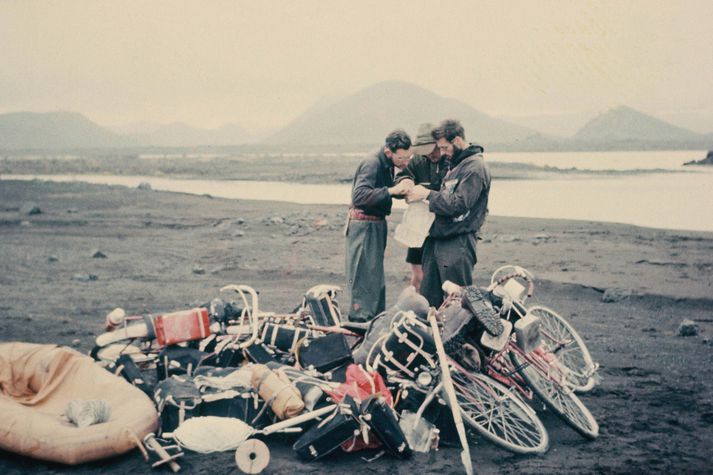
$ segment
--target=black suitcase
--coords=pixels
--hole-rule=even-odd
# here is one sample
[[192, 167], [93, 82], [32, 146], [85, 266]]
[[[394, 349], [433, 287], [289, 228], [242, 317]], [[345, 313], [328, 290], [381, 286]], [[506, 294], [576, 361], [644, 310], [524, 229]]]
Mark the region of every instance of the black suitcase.
[[334, 412], [302, 434], [292, 446], [299, 458], [309, 461], [316, 460], [336, 450], [345, 442], [351, 439], [360, 433], [360, 423], [358, 419], [358, 409], [353, 399], [348, 396], [337, 407]]
[[341, 317], [338, 306], [335, 300], [337, 288], [332, 286], [322, 285], [318, 285], [309, 290], [305, 295], [304, 300], [307, 307], [316, 325], [323, 326], [340, 326]]
[[261, 343], [255, 343], [243, 349], [243, 351], [247, 360], [254, 363], [260, 364], [279, 363], [275, 357], [274, 352], [270, 351], [268, 347]]
[[309, 330], [288, 325], [281, 325], [273, 323], [266, 323], [263, 327], [261, 335], [261, 339], [263, 343], [278, 350], [285, 352], [292, 352], [301, 339], [311, 335]]
[[201, 395], [198, 389], [190, 378], [183, 378], [179, 376], [172, 376], [157, 384], [154, 393], [154, 399], [160, 416], [162, 432], [172, 432], [181, 424], [186, 420], [192, 417], [200, 415], [200, 407], [202, 400]]
[[373, 433], [382, 443], [387, 452], [399, 458], [405, 459], [411, 456], [412, 451], [400, 426], [394, 411], [386, 402], [383, 396], [374, 395], [365, 399], [362, 403], [360, 409], [363, 419], [367, 424]]
[[353, 362], [351, 349], [344, 334], [332, 333], [325, 336], [311, 340], [305, 340], [296, 348], [297, 360], [302, 368], [311, 369], [324, 373], [347, 364]]
[[210, 390], [203, 393], [200, 414], [203, 416], [212, 416], [236, 418], [245, 422], [249, 425], [258, 429], [271, 424], [270, 413], [265, 406], [265, 402], [261, 400], [257, 393], [252, 390], [230, 391], [216, 391]]

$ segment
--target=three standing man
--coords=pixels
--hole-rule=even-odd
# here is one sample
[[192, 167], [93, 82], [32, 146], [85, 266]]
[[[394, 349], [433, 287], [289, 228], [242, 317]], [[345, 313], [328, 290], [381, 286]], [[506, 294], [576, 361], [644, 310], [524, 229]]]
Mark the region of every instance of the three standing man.
[[[424, 134], [430, 125], [424, 125], [419, 129], [415, 148], [411, 150], [411, 139], [403, 130], [396, 130], [387, 136], [383, 149], [360, 164], [355, 175], [352, 191], [352, 200], [346, 230], [346, 260], [347, 282], [351, 296], [349, 321], [368, 321], [385, 309], [385, 284], [383, 262], [387, 231], [385, 217], [391, 213], [392, 197], [405, 195], [408, 201], [429, 200], [429, 209], [437, 215], [422, 249], [422, 265], [423, 279], [420, 283], [420, 292], [432, 306], [439, 307], [443, 301], [442, 283], [448, 280], [460, 285], [471, 285], [473, 268], [476, 263], [476, 234], [486, 219], [491, 177], [483, 158], [481, 146], [466, 142], [464, 129], [458, 121], [446, 120], [430, 132], [431, 140]], [[418, 153], [409, 164], [413, 151]], [[395, 169], [402, 170], [398, 176], [394, 175]]]

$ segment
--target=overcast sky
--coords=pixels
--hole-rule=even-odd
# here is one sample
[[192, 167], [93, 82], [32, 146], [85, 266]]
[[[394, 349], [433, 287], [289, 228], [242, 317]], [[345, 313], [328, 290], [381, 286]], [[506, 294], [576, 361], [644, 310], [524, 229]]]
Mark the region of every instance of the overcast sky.
[[376, 82], [395, 79], [413, 82], [443, 96], [457, 97], [488, 114], [530, 120], [539, 117], [586, 117], [622, 103], [698, 131], [713, 131], [713, 0], [584, 1], [334, 1], [71, 1], [0, 1], [0, 112], [24, 110], [43, 111], [60, 109], [77, 111], [102, 124], [113, 125], [141, 121], [168, 122], [179, 121], [209, 128], [233, 121], [253, 128], [283, 126], [322, 97], [347, 95]]

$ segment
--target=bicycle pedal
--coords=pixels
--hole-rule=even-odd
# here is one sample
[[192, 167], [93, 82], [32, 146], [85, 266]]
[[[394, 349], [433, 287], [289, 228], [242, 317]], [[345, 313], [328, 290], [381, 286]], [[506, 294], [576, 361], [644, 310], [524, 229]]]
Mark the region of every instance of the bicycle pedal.
[[483, 326], [487, 332], [496, 337], [501, 335], [504, 330], [504, 326], [498, 312], [486, 303], [485, 298], [480, 290], [475, 286], [465, 286], [462, 292], [462, 306], [470, 311]]

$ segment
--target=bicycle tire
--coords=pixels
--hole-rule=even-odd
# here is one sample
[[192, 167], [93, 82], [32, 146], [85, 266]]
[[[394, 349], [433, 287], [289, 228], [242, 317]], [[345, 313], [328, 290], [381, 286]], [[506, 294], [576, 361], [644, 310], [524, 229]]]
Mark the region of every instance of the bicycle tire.
[[551, 309], [543, 306], [536, 305], [529, 308], [528, 312], [540, 318], [543, 329], [542, 334], [542, 342], [546, 349], [553, 351], [562, 365], [568, 370], [567, 381], [576, 392], [586, 392], [592, 389], [596, 382], [594, 375], [597, 367], [584, 341], [571, 324], [564, 318]]
[[556, 382], [539, 368], [531, 364], [516, 351], [510, 350], [510, 357], [518, 372], [533, 391], [545, 404], [550, 409], [566, 423], [585, 438], [594, 439], [598, 437], [599, 426], [592, 414], [571, 389]]
[[452, 371], [452, 379], [463, 419], [469, 426], [490, 441], [510, 451], [521, 454], [542, 453], [547, 451], [549, 444], [549, 436], [544, 426], [533, 409], [502, 384], [482, 374]]

